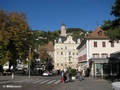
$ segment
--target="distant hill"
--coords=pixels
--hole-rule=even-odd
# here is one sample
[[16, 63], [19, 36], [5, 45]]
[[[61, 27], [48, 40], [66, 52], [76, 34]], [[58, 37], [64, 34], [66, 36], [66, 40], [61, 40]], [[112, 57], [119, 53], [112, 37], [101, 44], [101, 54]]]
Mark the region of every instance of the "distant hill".
[[[33, 44], [36, 49], [38, 46], [39, 45], [44, 45], [48, 43], [48, 41], [50, 41], [54, 42], [54, 39], [59, 36], [60, 36], [60, 30], [56, 30], [51, 32], [52, 31], [46, 31], [48, 32], [41, 30], [32, 30], [33, 35], [32, 33], [33, 40]], [[86, 34], [91, 32], [92, 31], [87, 31], [80, 28], [69, 28], [66, 30], [67, 34], [67, 35], [71, 35], [77, 37], [84, 37]]]

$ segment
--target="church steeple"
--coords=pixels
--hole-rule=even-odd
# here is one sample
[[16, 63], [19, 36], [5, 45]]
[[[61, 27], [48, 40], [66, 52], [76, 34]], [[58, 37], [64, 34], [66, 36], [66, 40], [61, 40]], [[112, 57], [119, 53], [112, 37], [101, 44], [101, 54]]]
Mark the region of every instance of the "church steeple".
[[63, 21], [61, 28], [61, 35], [59, 36], [66, 36], [66, 27]]
[[62, 26], [65, 26], [64, 22], [63, 21]]

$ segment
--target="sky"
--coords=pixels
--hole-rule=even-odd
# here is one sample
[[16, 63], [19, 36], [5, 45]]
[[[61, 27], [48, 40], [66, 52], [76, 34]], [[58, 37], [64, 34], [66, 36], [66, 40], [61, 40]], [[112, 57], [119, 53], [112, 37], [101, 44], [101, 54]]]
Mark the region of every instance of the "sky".
[[111, 6], [114, 5], [115, 0], [0, 0], [0, 8], [1, 8], [6, 11], [11, 12], [9, 11], [21, 12], [21, 11], [25, 13], [27, 18], [28, 23], [31, 29], [34, 30], [40, 30], [51, 31], [60, 30], [61, 28], [62, 23], [64, 22], [66, 26], [66, 28], [80, 28], [84, 30], [90, 30], [92, 31], [96, 29], [97, 27], [102, 25], [104, 20], [109, 20], [107, 19], [113, 20], [116, 18], [112, 15], [110, 15], [111, 10]]

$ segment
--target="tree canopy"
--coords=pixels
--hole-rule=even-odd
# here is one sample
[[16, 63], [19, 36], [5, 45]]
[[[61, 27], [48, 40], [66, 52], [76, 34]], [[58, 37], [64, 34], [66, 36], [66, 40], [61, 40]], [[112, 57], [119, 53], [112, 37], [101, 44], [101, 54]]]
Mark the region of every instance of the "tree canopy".
[[11, 65], [15, 64], [16, 59], [24, 59], [26, 58], [26, 54], [28, 54], [29, 47], [28, 43], [29, 45], [31, 41], [30, 40], [31, 32], [29, 28], [25, 14], [26, 13], [20, 12], [21, 13], [15, 12], [8, 12], [1, 9], [0, 10], [0, 44], [3, 48], [2, 49], [3, 53], [3, 57], [0, 61], [0, 65], [4, 65], [7, 61], [10, 61]]
[[114, 4], [111, 8], [112, 9], [110, 14], [115, 16], [116, 17], [115, 20], [105, 20], [103, 25], [102, 26], [103, 29], [107, 31], [106, 34], [110, 37], [111, 41], [117, 41], [117, 43], [120, 39], [120, 0], [116, 0]]

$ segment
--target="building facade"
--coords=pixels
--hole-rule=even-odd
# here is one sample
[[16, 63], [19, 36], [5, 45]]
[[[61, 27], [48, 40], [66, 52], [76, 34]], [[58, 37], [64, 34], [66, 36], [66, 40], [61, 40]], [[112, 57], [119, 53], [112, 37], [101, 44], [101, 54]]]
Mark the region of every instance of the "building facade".
[[104, 76], [103, 64], [108, 63], [109, 61], [108, 57], [110, 57], [111, 53], [115, 52], [119, 50], [120, 44], [115, 42], [110, 42], [110, 38], [109, 40], [108, 36], [105, 35], [103, 30], [99, 27], [97, 27], [92, 33], [86, 36], [85, 37], [84, 39], [78, 47], [77, 46], [78, 52], [78, 70], [83, 70], [84, 73], [82, 74], [86, 74], [85, 70], [86, 71], [89, 67], [90, 71], [89, 69], [90, 72], [89, 73], [90, 75], [95, 77], [100, 76], [104, 77], [102, 76]]
[[39, 50], [37, 51], [47, 51], [48, 56], [49, 54], [49, 59], [51, 59], [54, 63], [54, 46], [52, 41], [49, 41], [48, 44], [47, 44], [44, 46], [39, 46]]
[[80, 43], [81, 39], [76, 37], [72, 37], [71, 35], [67, 35], [66, 31], [66, 27], [64, 23], [63, 23], [61, 27], [61, 32], [60, 36], [55, 39], [54, 52], [54, 68], [57, 69], [62, 70], [68, 68], [66, 67], [70, 67], [76, 69], [77, 69], [78, 57], [78, 50], [76, 49]]

